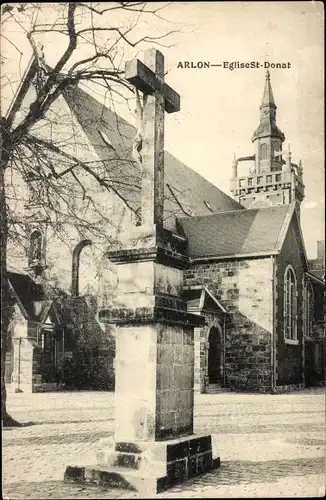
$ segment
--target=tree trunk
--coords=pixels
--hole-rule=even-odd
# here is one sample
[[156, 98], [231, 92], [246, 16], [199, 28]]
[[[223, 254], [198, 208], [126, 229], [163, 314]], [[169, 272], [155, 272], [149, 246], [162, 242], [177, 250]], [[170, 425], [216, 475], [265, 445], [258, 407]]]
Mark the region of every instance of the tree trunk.
[[7, 147], [7, 129], [4, 119], [1, 119], [0, 136], [0, 270], [1, 292], [1, 417], [3, 426], [15, 426], [19, 425], [7, 412], [6, 402], [5, 367], [6, 353], [8, 346], [8, 332], [11, 314], [11, 304], [9, 290], [7, 271], [7, 252], [8, 230], [8, 225], [7, 210], [5, 194], [5, 171], [9, 161], [9, 147]]

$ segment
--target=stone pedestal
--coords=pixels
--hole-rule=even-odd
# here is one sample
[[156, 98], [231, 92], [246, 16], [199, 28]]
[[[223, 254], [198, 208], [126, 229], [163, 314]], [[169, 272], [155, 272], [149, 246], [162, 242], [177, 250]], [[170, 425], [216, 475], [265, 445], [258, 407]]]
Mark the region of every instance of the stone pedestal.
[[13, 337], [14, 368], [12, 375], [12, 387], [15, 392], [21, 392], [32, 393], [33, 389], [33, 361], [34, 347], [33, 343], [29, 338], [19, 337]]
[[121, 488], [140, 492], [144, 496], [152, 496], [174, 485], [181, 483], [194, 476], [208, 471], [221, 465], [219, 457], [212, 459], [212, 449], [211, 436], [202, 436], [189, 435], [169, 440], [159, 441], [118, 442], [114, 440], [102, 440], [97, 455], [97, 465], [85, 467], [66, 467], [65, 480], [70, 481], [91, 483], [112, 488]]
[[158, 235], [154, 225], [150, 237], [144, 238], [144, 228], [140, 225], [142, 248], [137, 248], [138, 236], [131, 240], [129, 249], [111, 251], [107, 257], [117, 264], [118, 286], [112, 307], [99, 313], [100, 321], [117, 324], [116, 352], [115, 436], [113, 440], [105, 440], [100, 443], [96, 467], [67, 467], [65, 480], [86, 481], [113, 487], [123, 487], [140, 491], [145, 495], [152, 495], [168, 487], [219, 465], [219, 458], [213, 460], [211, 436], [194, 436], [193, 431], [194, 345], [194, 326], [202, 326], [204, 319], [200, 316], [188, 313], [186, 304], [181, 298], [183, 287], [183, 269], [189, 264], [188, 259], [176, 248], [168, 247], [164, 242], [173, 240], [173, 236], [162, 229]]

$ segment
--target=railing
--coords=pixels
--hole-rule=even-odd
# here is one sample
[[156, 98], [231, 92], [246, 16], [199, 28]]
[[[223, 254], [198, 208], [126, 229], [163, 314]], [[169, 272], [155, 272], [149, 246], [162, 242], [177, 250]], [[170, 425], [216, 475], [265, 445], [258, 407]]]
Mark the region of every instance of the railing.
[[[255, 173], [257, 174], [232, 179], [231, 184], [231, 192], [238, 192], [242, 190], [258, 190], [261, 188], [266, 188], [274, 186], [281, 187], [285, 184], [291, 184], [293, 177], [293, 172], [289, 172], [275, 171], [276, 172], [260, 173]], [[295, 175], [296, 187], [298, 190], [303, 191], [304, 186], [300, 179]]]

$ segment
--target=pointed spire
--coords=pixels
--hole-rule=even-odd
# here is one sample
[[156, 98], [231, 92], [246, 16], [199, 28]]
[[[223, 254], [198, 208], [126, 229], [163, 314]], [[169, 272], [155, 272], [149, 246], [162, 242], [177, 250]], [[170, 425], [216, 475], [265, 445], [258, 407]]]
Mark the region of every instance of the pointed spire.
[[271, 85], [270, 80], [270, 74], [268, 70], [266, 72], [265, 81], [265, 85], [264, 92], [261, 104], [261, 107], [270, 106], [272, 105], [275, 106], [275, 103]]
[[253, 142], [257, 139], [269, 137], [274, 137], [279, 138], [283, 142], [285, 138], [283, 133], [279, 129], [276, 124], [276, 113], [277, 107], [275, 103], [271, 85], [270, 80], [270, 74], [268, 69], [265, 76], [265, 84], [263, 96], [260, 107], [260, 123], [253, 135], [252, 140]]

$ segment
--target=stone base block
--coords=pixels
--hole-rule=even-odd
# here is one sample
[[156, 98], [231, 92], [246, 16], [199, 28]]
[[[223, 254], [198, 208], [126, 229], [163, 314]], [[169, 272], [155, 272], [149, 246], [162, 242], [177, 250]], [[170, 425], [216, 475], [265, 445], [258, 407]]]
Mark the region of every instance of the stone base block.
[[100, 441], [100, 448], [97, 454], [97, 466], [82, 467], [67, 467], [65, 474], [65, 481], [84, 482], [115, 488], [130, 489], [141, 493], [146, 496], [158, 493], [176, 484], [181, 483], [194, 476], [219, 467], [220, 461], [219, 457], [213, 459], [212, 452], [211, 436], [198, 436], [192, 435], [172, 440], [164, 441], [128, 443], [118, 442], [109, 439]]
[[279, 386], [274, 387], [273, 391], [271, 391], [275, 394], [280, 394], [297, 391], [300, 391], [304, 389], [304, 384], [302, 383], [298, 383], [300, 384], [295, 384]]

